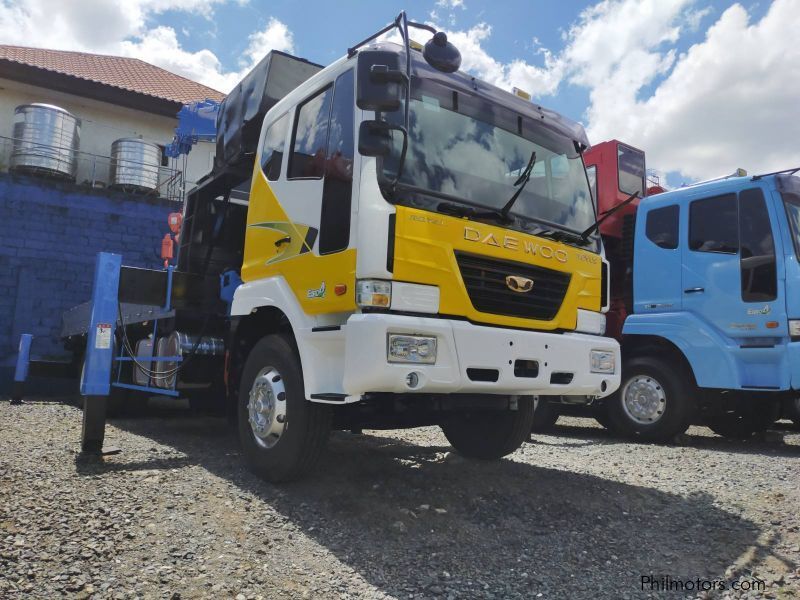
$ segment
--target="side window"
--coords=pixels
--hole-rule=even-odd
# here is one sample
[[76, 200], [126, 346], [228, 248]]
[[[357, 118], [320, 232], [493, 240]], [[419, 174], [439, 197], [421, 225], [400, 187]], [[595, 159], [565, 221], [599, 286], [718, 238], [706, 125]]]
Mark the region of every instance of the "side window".
[[660, 247], [666, 249], [676, 249], [678, 245], [679, 217], [679, 205], [672, 205], [648, 211], [646, 222], [646, 237], [655, 244]]
[[639, 197], [643, 197], [645, 188], [645, 157], [643, 152], [621, 145], [618, 145], [618, 171], [619, 189], [624, 193], [629, 194], [638, 193]]
[[270, 125], [265, 134], [261, 160], [262, 168], [268, 180], [273, 181], [278, 180], [280, 176], [282, 160], [284, 153], [286, 136], [289, 118], [289, 114], [285, 114]]
[[598, 201], [597, 194], [597, 169], [596, 165], [591, 165], [586, 167], [587, 176], [593, 200], [596, 206]]
[[292, 145], [292, 151], [289, 162], [288, 178], [323, 178], [325, 165], [325, 149], [328, 131], [328, 123], [332, 94], [332, 88], [328, 87], [307, 100], [297, 107]]
[[690, 204], [689, 225], [689, 248], [693, 251], [736, 254], [739, 246], [738, 233], [738, 222], [737, 199], [735, 194], [727, 194], [721, 196], [713, 197], [695, 201]]
[[346, 249], [349, 244], [354, 151], [354, 71], [351, 69], [338, 77], [336, 81], [330, 121], [322, 205], [319, 245], [320, 255]]
[[763, 194], [760, 188], [745, 190], [739, 194], [741, 263], [741, 281], [742, 299], [746, 302], [761, 302], [777, 299], [777, 275], [775, 249], [770, 220]]

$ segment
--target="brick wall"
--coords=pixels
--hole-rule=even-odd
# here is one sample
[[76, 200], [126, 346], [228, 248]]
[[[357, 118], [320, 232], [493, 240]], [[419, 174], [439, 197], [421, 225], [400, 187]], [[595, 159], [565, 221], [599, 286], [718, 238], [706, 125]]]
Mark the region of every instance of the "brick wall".
[[0, 389], [6, 388], [10, 380], [20, 333], [34, 334], [32, 358], [56, 358], [65, 356], [59, 340], [62, 312], [90, 298], [95, 254], [102, 250], [121, 254], [125, 265], [156, 268], [160, 265], [160, 241], [167, 229], [166, 214], [179, 208], [176, 204], [165, 200], [104, 190], [94, 190], [73, 184], [0, 173]]

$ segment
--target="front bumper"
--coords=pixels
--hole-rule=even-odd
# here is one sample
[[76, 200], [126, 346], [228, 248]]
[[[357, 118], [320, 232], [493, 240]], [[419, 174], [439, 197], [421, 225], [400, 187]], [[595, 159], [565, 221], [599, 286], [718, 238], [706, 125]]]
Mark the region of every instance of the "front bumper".
[[[607, 396], [620, 386], [620, 345], [611, 338], [573, 333], [559, 334], [481, 326], [464, 321], [386, 314], [371, 313], [351, 315], [345, 328], [346, 347], [345, 354], [344, 391], [349, 395], [358, 395], [370, 392], [414, 393], [468, 393], [534, 395], [588, 395]], [[432, 365], [388, 363], [387, 358], [387, 337], [389, 333], [436, 336], [438, 351], [436, 363]], [[616, 368], [613, 374], [590, 373], [590, 353], [591, 349], [614, 352]], [[539, 364], [536, 377], [521, 377], [514, 374], [516, 360], [535, 361]], [[496, 376], [496, 381], [475, 380], [476, 374]], [[417, 386], [410, 387], [407, 376], [412, 372], [416, 373]]]

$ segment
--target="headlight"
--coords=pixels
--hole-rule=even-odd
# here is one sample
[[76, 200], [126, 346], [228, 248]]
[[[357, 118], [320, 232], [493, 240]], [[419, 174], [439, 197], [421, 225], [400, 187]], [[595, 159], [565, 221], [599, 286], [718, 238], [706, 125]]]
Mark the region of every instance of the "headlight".
[[391, 303], [391, 293], [392, 291], [391, 282], [379, 280], [359, 280], [356, 285], [356, 302], [359, 307], [373, 307], [388, 308]]
[[800, 337], [800, 320], [788, 320], [789, 329], [789, 333], [792, 338]]
[[615, 353], [610, 351], [600, 350], [592, 350], [590, 353], [590, 369], [592, 373], [598, 373], [613, 374], [615, 371]]
[[394, 362], [428, 364], [434, 364], [436, 361], [437, 349], [437, 341], [435, 337], [414, 336], [410, 335], [389, 334], [388, 341], [387, 358], [388, 362]]

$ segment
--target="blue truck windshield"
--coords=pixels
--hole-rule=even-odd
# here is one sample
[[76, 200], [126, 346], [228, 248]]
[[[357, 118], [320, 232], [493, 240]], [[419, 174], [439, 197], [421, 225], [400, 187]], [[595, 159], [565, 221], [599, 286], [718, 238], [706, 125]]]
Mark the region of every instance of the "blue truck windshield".
[[[460, 98], [458, 94], [442, 87], [417, 83], [410, 109], [410, 126], [407, 155], [400, 180], [404, 184], [448, 195], [468, 205], [500, 210], [517, 190], [514, 185], [535, 151], [535, 163], [529, 180], [510, 211], [511, 215], [581, 233], [595, 222], [592, 200], [581, 156], [576, 151], [572, 140], [557, 135], [532, 120], [526, 119], [502, 107], [478, 101], [474, 98]], [[401, 145], [401, 136], [395, 135], [393, 153], [383, 161], [383, 174], [388, 180], [395, 177]], [[397, 123], [399, 114], [395, 113], [389, 119]]]

